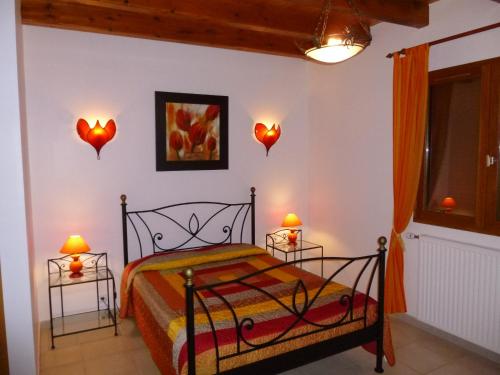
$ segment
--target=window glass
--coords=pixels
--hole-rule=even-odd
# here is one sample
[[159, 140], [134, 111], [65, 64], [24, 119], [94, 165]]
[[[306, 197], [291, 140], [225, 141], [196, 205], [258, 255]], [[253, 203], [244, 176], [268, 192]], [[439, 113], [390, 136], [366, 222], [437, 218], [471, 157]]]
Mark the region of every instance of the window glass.
[[478, 174], [477, 168], [479, 140], [479, 129], [481, 86], [480, 77], [469, 77], [468, 79], [434, 84], [430, 87], [429, 120], [426, 143], [426, 166], [424, 194], [424, 206], [426, 210], [438, 212], [451, 212], [457, 215], [474, 216], [476, 211], [476, 190]]

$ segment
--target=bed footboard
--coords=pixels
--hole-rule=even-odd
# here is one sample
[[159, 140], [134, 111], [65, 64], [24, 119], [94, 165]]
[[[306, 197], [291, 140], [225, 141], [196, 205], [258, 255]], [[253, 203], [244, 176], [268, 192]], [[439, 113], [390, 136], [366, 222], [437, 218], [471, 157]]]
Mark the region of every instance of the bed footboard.
[[[236, 279], [207, 285], [196, 286], [194, 282], [194, 273], [192, 269], [185, 270], [187, 357], [188, 375], [196, 374], [195, 342], [196, 338], [195, 315], [195, 302], [206, 315], [215, 349], [216, 363], [216, 373], [254, 374], [258, 371], [275, 372], [284, 371], [369, 342], [376, 341], [376, 372], [383, 372], [384, 293], [386, 238], [381, 236], [378, 240], [378, 252], [373, 255], [358, 257], [329, 257], [302, 259], [276, 265]], [[309, 291], [302, 279], [296, 280], [291, 299], [284, 303], [283, 298], [273, 295], [270, 291], [253, 284], [252, 280], [265, 273], [279, 272], [281, 268], [293, 265], [307, 266], [307, 264], [318, 261], [339, 264], [315, 289]], [[260, 338], [256, 335], [258, 320], [232, 305], [230, 299], [226, 298], [221, 290], [234, 287], [245, 288], [260, 296], [269, 303], [278, 305], [279, 316], [287, 316], [286, 324], [270, 337]], [[356, 270], [354, 281], [335, 303], [337, 310], [329, 317], [317, 321], [312, 319], [323, 295], [332, 288], [341, 276], [349, 275], [349, 270]], [[299, 338], [303, 340], [311, 340], [307, 346], [278, 354], [244, 366], [228, 370], [222, 366], [223, 362], [265, 348], [269, 351]], [[230, 350], [226, 347], [222, 352], [217, 331], [217, 322], [211, 309], [204, 298], [207, 294], [220, 300], [231, 318], [231, 328], [235, 341]], [[378, 283], [377, 302], [369, 297], [376, 273]]]

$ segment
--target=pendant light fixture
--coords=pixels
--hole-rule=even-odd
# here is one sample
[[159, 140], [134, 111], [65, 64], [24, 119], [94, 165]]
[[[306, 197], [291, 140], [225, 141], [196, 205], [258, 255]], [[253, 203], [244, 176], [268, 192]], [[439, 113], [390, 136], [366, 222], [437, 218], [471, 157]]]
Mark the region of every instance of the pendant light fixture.
[[363, 30], [365, 35], [357, 35], [352, 28], [346, 26], [344, 32], [336, 34], [325, 35], [326, 28], [328, 23], [328, 19], [331, 8], [331, 0], [326, 0], [313, 36], [313, 47], [303, 51], [307, 57], [320, 62], [332, 64], [344, 61], [362, 52], [370, 43], [372, 39], [369, 27], [361, 21], [360, 13], [351, 0], [346, 0], [350, 7], [355, 12], [358, 22]]

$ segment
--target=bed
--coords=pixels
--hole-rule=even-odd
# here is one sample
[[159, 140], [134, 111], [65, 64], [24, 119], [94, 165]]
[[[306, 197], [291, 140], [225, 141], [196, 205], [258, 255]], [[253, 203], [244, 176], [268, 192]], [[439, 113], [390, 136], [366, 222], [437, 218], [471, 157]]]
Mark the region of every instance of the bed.
[[[255, 245], [255, 189], [251, 188], [250, 203], [190, 202], [171, 205], [149, 210], [127, 211], [126, 195], [121, 197], [125, 270], [121, 282], [121, 318], [133, 317], [159, 369], [165, 374], [233, 374], [278, 373], [360, 345], [371, 347], [375, 354], [375, 372], [383, 372], [382, 362], [384, 353], [393, 355], [390, 340], [384, 327], [383, 303], [385, 251], [386, 238], [378, 239], [379, 248], [373, 254], [360, 257], [318, 257], [282, 262]], [[356, 274], [350, 286], [336, 281], [349, 270], [356, 268]], [[307, 269], [322, 261], [327, 271], [323, 279]], [[369, 297], [375, 277], [378, 283], [377, 300]]]

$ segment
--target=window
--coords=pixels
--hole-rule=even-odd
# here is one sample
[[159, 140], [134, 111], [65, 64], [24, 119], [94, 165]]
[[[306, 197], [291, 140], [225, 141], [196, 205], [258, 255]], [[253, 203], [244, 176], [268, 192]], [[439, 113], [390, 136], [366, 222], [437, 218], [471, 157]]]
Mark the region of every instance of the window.
[[500, 169], [498, 164], [500, 141], [500, 58], [497, 58], [429, 72], [429, 111], [422, 171], [414, 221], [472, 231], [500, 235]]

